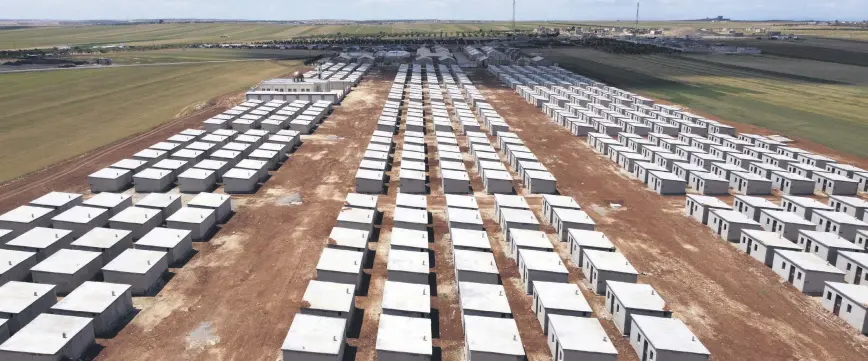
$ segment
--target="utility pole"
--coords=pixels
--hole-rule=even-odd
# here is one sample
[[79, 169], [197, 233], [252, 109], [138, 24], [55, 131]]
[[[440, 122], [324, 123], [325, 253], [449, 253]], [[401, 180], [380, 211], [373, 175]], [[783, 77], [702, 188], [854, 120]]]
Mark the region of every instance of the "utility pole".
[[517, 30], [516, 27], [516, 0], [513, 0], [512, 13], [512, 23], [513, 33], [515, 34]]
[[641, 2], [637, 1], [636, 9], [635, 28], [637, 28], [638, 30], [639, 24], [639, 15], [640, 3]]

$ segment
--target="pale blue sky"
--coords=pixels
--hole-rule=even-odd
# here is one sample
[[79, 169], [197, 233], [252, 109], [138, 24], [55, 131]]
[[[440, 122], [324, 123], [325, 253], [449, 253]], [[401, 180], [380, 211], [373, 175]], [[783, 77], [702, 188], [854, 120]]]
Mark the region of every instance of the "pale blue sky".
[[[202, 18], [271, 20], [338, 19], [366, 20], [387, 19], [418, 19], [422, 18], [492, 20], [505, 20], [511, 18], [511, 0], [264, 0], [55, 0], [0, 0], [0, 19], [52, 19], [67, 20], [100, 19]], [[641, 18], [648, 20], [675, 20], [722, 16], [743, 20], [774, 19], [860, 20], [868, 18], [868, 0], [644, 0], [641, 7]], [[633, 19], [636, 0], [518, 0], [517, 20], [598, 20]]]

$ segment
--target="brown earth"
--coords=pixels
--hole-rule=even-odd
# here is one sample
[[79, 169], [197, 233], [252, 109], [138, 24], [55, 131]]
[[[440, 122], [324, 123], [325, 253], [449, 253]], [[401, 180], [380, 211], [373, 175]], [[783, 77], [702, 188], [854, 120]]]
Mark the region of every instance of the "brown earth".
[[[802, 294], [781, 279], [768, 268], [718, 238], [708, 229], [683, 215], [684, 197], [662, 197], [646, 189], [643, 184], [628, 177], [617, 166], [588, 147], [586, 143], [551, 121], [540, 110], [525, 102], [512, 90], [502, 86], [491, 76], [479, 72], [476, 77], [483, 80], [482, 92], [507, 122], [557, 179], [559, 191], [576, 199], [597, 223], [597, 229], [606, 233], [641, 273], [640, 282], [649, 283], [658, 290], [674, 312], [674, 317], [682, 319], [712, 353], [712, 360], [868, 360], [868, 340], [842, 321], [823, 309], [818, 301]], [[635, 355], [631, 350], [618, 347], [622, 358]], [[603, 297], [594, 295], [590, 300], [597, 310]], [[612, 201], [624, 206], [617, 210], [609, 207]], [[609, 332], [612, 323], [603, 321]]]
[[[197, 254], [176, 273], [155, 298], [136, 301], [143, 310], [113, 338], [98, 340], [103, 348], [96, 360], [276, 360], [280, 358], [280, 347], [295, 313], [299, 310], [308, 281], [315, 277], [315, 266], [347, 193], [353, 190], [355, 172], [388, 90], [388, 77], [374, 72], [353, 91], [316, 130], [314, 135], [303, 137], [303, 144], [272, 176], [255, 195], [233, 197], [237, 212], [210, 242], [196, 243]], [[301, 205], [280, 205], [279, 198], [297, 193], [302, 199]], [[193, 331], [207, 327], [213, 335], [204, 339]]]

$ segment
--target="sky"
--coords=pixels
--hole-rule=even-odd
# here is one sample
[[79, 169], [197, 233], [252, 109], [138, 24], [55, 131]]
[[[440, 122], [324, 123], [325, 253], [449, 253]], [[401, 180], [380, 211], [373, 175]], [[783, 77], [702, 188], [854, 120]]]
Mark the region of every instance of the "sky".
[[[267, 1], [229, 0], [0, 0], [0, 19], [40, 19], [73, 20], [109, 19], [116, 20], [174, 18], [273, 20], [339, 19], [360, 20], [401, 19], [511, 20], [511, 0], [273, 0]], [[868, 20], [868, 0], [642, 0], [640, 18], [646, 20], [682, 20], [721, 16], [741, 20], [786, 19], [799, 20]], [[626, 20], [635, 18], [636, 0], [517, 0], [517, 20]]]

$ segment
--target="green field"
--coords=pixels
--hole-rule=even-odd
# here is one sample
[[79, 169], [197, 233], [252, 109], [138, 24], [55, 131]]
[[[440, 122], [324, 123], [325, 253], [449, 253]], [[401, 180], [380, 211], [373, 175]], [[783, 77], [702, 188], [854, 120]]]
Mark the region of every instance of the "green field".
[[146, 130], [190, 112], [213, 98], [229, 93], [242, 91], [262, 80], [290, 72], [301, 66], [299, 61], [257, 61], [112, 68], [85, 70], [81, 69], [8, 74], [0, 74], [0, 142], [0, 183]]
[[[0, 30], [0, 49], [12, 49], [61, 46], [85, 46], [115, 44], [138, 45], [150, 45], [196, 43], [224, 43], [290, 39], [295, 37], [338, 33], [360, 35], [384, 32], [438, 31], [455, 32], [468, 32], [481, 30], [508, 30], [512, 26], [508, 23], [470, 23], [466, 24], [448, 23], [408, 23], [377, 25], [372, 24], [344, 25], [292, 25], [241, 23], [199, 23], [195, 24], [157, 24], [78, 26], [51, 26], [20, 29]], [[532, 29], [543, 23], [521, 22], [516, 26], [521, 29]]]
[[864, 67], [781, 57], [674, 56], [668, 55], [625, 56], [584, 49], [549, 49], [542, 52], [565, 68], [598, 80], [639, 93], [689, 107], [725, 120], [761, 126], [787, 135], [805, 138], [841, 151], [868, 158], [864, 137], [868, 132], [868, 110], [865, 106], [868, 93], [868, 68]]
[[285, 60], [303, 59], [321, 54], [321, 51], [299, 50], [257, 49], [223, 49], [184, 48], [180, 49], [173, 49], [142, 51], [115, 52], [104, 54], [96, 54], [89, 56], [75, 56], [76, 59], [87, 60], [99, 57], [110, 57], [114, 64], [144, 64], [167, 63], [194, 62], [243, 60], [260, 60], [264, 59]]

